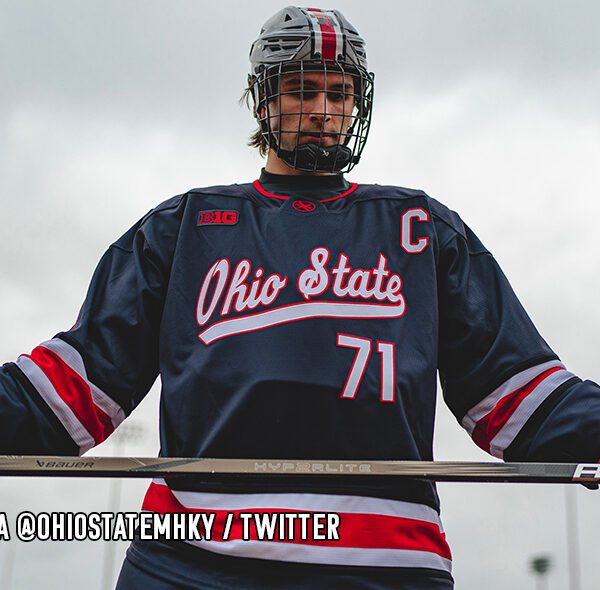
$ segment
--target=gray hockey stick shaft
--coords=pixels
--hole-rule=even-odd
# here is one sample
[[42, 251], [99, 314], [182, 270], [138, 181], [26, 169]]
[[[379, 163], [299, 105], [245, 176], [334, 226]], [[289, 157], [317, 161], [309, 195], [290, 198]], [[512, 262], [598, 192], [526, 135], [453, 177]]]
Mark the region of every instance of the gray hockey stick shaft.
[[573, 483], [600, 484], [600, 464], [528, 463], [429, 462], [425, 461], [375, 461], [256, 459], [178, 458], [94, 457], [26, 456], [0, 456], [0, 476], [43, 476], [150, 478], [193, 477], [204, 480], [224, 475], [251, 476], [349, 476], [388, 476], [446, 482], [510, 482], [533, 483]]

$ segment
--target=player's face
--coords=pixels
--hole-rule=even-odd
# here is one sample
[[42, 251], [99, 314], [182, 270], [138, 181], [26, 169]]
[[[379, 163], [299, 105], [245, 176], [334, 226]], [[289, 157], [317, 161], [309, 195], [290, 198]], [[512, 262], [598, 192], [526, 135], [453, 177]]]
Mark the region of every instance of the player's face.
[[282, 74], [280, 98], [269, 103], [269, 114], [271, 121], [271, 128], [274, 132], [280, 146], [284, 149], [291, 150], [298, 144], [313, 142], [327, 147], [343, 142], [347, 132], [353, 121], [354, 98], [354, 80], [351, 76], [340, 73], [313, 71]]

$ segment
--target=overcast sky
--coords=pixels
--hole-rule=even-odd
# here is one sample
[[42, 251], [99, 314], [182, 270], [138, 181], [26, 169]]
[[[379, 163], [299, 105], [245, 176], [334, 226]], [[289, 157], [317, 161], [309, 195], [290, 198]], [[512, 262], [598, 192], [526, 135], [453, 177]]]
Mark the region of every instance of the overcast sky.
[[[285, 4], [277, 2], [126, 1], [0, 0], [0, 362], [8, 361], [73, 324], [94, 268], [105, 248], [158, 202], [197, 186], [251, 181], [258, 175], [262, 160], [244, 143], [255, 126], [249, 112], [236, 103], [246, 82], [249, 48], [264, 21]], [[595, 0], [508, 0], [359, 2], [342, 0], [336, 5], [366, 38], [370, 69], [376, 73], [374, 122], [362, 163], [350, 174], [350, 180], [421, 188], [458, 211], [497, 258], [542, 334], [573, 373], [599, 381], [598, 336], [600, 325], [600, 239], [596, 231], [600, 208], [600, 4]], [[444, 522], [454, 554], [457, 590], [535, 588], [527, 564], [532, 555], [549, 553], [555, 561], [549, 588], [566, 590], [565, 486], [441, 484]], [[101, 588], [105, 544], [0, 542], [0, 569], [12, 568], [12, 588]], [[0, 502], [11, 520], [19, 511], [95, 511], [109, 509], [109, 481], [3, 479]], [[583, 590], [596, 589], [600, 493], [570, 488], [578, 504]], [[110, 440], [91, 454], [155, 455], [158, 451], [158, 390], [157, 386], [129, 420], [144, 426], [145, 437], [119, 448]], [[436, 437], [437, 459], [487, 460], [441, 404]], [[138, 510], [147, 482], [123, 482], [121, 508]], [[119, 544], [116, 561], [120, 563], [125, 547]]]

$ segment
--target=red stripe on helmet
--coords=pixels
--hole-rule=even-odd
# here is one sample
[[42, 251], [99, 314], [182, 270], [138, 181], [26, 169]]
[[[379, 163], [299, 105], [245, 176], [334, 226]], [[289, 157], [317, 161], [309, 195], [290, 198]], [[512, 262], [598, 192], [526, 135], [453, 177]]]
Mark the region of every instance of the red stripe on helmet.
[[309, 11], [315, 13], [320, 29], [322, 40], [322, 60], [336, 60], [337, 56], [336, 54], [337, 36], [335, 29], [331, 21], [330, 16], [324, 13], [320, 9], [314, 8], [308, 8]]

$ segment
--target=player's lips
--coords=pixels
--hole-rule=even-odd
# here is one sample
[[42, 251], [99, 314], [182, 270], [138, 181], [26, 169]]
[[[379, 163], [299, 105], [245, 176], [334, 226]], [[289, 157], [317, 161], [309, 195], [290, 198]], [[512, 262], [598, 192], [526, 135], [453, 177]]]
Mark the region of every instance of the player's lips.
[[301, 132], [300, 143], [318, 143], [321, 145], [330, 145], [337, 142], [338, 134], [334, 133], [321, 133]]

